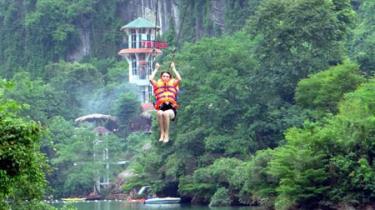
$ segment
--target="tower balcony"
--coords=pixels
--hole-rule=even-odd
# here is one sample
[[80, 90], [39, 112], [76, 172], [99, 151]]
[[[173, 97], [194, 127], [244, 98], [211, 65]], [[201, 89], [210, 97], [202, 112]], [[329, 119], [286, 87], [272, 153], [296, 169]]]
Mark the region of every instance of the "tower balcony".
[[168, 48], [168, 43], [163, 41], [146, 40], [145, 40], [141, 42], [141, 46], [145, 48], [150, 48], [163, 49]]
[[122, 49], [117, 53], [122, 56], [126, 56], [130, 54], [141, 54], [139, 53], [151, 54], [156, 53], [154, 54], [158, 55], [162, 54], [162, 51], [160, 49], [148, 48], [129, 48], [125, 49]]
[[141, 79], [139, 75], [131, 75], [129, 78], [129, 83], [136, 84], [134, 85], [141, 86], [145, 86], [150, 85], [150, 83], [148, 77], [142, 78]]

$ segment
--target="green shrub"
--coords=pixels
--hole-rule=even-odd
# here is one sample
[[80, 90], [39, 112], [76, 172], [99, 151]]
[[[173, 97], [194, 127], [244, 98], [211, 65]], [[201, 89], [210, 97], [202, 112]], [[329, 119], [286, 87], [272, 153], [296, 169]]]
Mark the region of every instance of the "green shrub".
[[230, 195], [229, 194], [229, 190], [223, 187], [220, 187], [211, 198], [210, 204], [209, 205], [210, 207], [221, 206], [229, 206], [231, 203]]

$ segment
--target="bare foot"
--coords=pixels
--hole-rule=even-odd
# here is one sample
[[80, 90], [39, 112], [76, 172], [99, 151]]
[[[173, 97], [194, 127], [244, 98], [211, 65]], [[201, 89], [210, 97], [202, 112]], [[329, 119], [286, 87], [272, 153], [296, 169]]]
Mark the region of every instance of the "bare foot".
[[164, 141], [162, 142], [166, 143], [169, 142], [169, 137], [164, 137]]
[[163, 133], [160, 134], [160, 139], [159, 140], [160, 142], [164, 142], [165, 136], [165, 134]]

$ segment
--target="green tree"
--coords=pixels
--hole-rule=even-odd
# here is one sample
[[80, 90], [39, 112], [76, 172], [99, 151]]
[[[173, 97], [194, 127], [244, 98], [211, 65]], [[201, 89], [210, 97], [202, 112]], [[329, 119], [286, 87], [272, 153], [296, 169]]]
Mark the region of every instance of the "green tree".
[[30, 3], [29, 7], [34, 7], [34, 10], [29, 11], [25, 11], [24, 24], [26, 28], [27, 38], [26, 36], [28, 46], [26, 54], [30, 60], [34, 60], [38, 62], [31, 62], [39, 68], [39, 72], [48, 61], [52, 61], [56, 62], [74, 48], [74, 47], [79, 41], [76, 27], [73, 23], [70, 8], [76, 4], [71, 4], [67, 1], [61, 0], [41, 0], [34, 3]]
[[71, 122], [67, 121], [61, 116], [55, 116], [47, 120], [48, 129], [47, 130], [47, 134], [44, 136], [43, 141], [42, 151], [46, 154], [51, 164], [53, 169], [51, 173], [47, 174], [47, 179], [49, 183], [49, 189], [48, 193], [56, 197], [62, 197], [64, 194], [64, 190], [63, 186], [64, 186], [65, 177], [64, 172], [68, 165], [54, 163], [54, 159], [57, 158], [57, 145], [61, 145], [63, 144], [74, 135], [74, 126]]
[[[167, 186], [178, 184], [180, 193], [184, 191], [183, 196], [191, 197], [194, 202], [208, 202], [210, 198], [217, 190], [218, 186], [204, 183], [194, 184], [193, 174], [198, 171], [213, 164], [220, 157], [235, 157], [239, 159], [249, 159], [252, 153], [260, 149], [268, 147], [275, 147], [283, 137], [283, 131], [291, 125], [302, 125], [301, 108], [284, 104], [275, 98], [256, 91], [259, 84], [256, 75], [258, 64], [251, 56], [257, 41], [252, 39], [244, 33], [237, 33], [230, 37], [204, 39], [193, 45], [186, 45], [177, 58], [179, 70], [184, 78], [179, 97], [181, 108], [178, 112], [177, 123], [172, 125], [172, 141], [165, 146], [152, 142], [155, 148], [152, 152], [152, 156], [159, 156], [157, 163], [139, 159], [142, 169], [153, 169], [151, 170], [141, 170], [139, 176], [144, 178], [155, 172], [155, 166], [161, 175], [146, 183], [154, 184], [157, 193], [165, 193]], [[157, 139], [158, 130], [155, 121], [153, 138]], [[241, 189], [237, 187], [237, 197]], [[242, 200], [248, 200], [242, 196]], [[151, 166], [147, 164], [155, 164]]]
[[0, 132], [1, 134], [0, 143], [0, 207], [4, 209], [12, 208], [26, 203], [25, 200], [38, 203], [42, 198], [46, 186], [45, 173], [47, 166], [45, 158], [39, 150], [40, 146], [40, 139], [42, 132], [41, 126], [33, 121], [28, 121], [19, 117], [15, 113], [20, 107], [16, 102], [8, 100], [4, 97], [4, 93], [8, 91], [9, 83], [3, 80], [0, 83]]
[[300, 0], [296, 1], [292, 0], [268, 0], [262, 1], [256, 13], [253, 17], [247, 29], [250, 33], [259, 38], [260, 42], [255, 53], [257, 58], [260, 62], [261, 69], [257, 77], [259, 81], [259, 86], [264, 87], [261, 83], [266, 83], [269, 88], [258, 91], [272, 92], [288, 102], [293, 102], [293, 96], [294, 90], [298, 81], [310, 74], [326, 68], [330, 65], [334, 64], [341, 63], [346, 51], [344, 43], [355, 14], [351, 7], [349, 0], [324, 1], [324, 0], [311, 1], [307, 0]]
[[242, 202], [247, 204], [258, 203], [264, 206], [269, 207], [274, 206], [275, 199], [277, 194], [276, 187], [278, 186], [279, 180], [268, 172], [268, 169], [270, 162], [273, 158], [274, 150], [268, 149], [257, 151], [255, 155], [251, 159], [251, 160], [246, 162], [245, 168], [237, 173], [243, 173], [245, 170], [245, 178], [241, 179], [234, 180], [237, 184], [239, 189], [241, 189], [240, 194], [240, 199]]
[[[235, 170], [243, 164], [240, 160], [233, 158], [221, 158], [223, 159], [218, 159], [211, 165], [197, 169], [192, 176], [188, 176], [182, 179], [179, 186], [179, 190], [182, 195], [191, 197], [196, 201], [207, 203], [211, 201], [211, 205], [228, 205], [233, 202], [234, 198], [227, 194], [235, 194], [238, 196], [239, 189], [235, 188], [231, 181], [235, 179], [234, 176], [238, 175]], [[219, 197], [224, 199], [222, 203], [218, 202]]]
[[60, 196], [81, 195], [89, 194], [93, 188], [95, 182], [96, 170], [100, 168], [100, 164], [93, 159], [94, 148], [96, 138], [94, 133], [90, 130], [86, 128], [80, 128], [76, 129], [73, 129], [70, 138], [61, 139], [61, 142], [57, 142], [54, 146], [56, 149], [56, 156], [51, 160], [54, 167], [56, 167], [59, 174], [59, 178], [63, 181], [63, 188]]
[[[102, 132], [91, 125], [82, 126], [77, 128], [60, 118], [55, 118], [51, 121], [50, 130], [51, 135], [50, 138], [53, 143], [54, 153], [50, 160], [55, 169], [54, 174], [50, 176], [54, 189], [54, 195], [58, 197], [86, 195], [92, 191], [95, 183], [101, 175], [108, 175], [111, 180], [116, 176], [120, 169], [116, 163], [124, 160], [125, 156], [123, 150], [122, 141], [119, 137], [112, 133], [107, 132]], [[108, 160], [103, 159], [105, 152], [108, 152]], [[106, 164], [109, 164], [109, 170], [106, 169]]]
[[[315, 137], [313, 130], [306, 129], [299, 132], [291, 128], [286, 135], [287, 144], [281, 147], [277, 148], [273, 154], [273, 158], [269, 164], [269, 171], [272, 176], [276, 177], [280, 180], [276, 189], [277, 195], [275, 205], [276, 209], [287, 209], [294, 206], [306, 209], [316, 208], [318, 203], [323, 200], [328, 191], [329, 187], [327, 185], [329, 177], [325, 167], [329, 163], [326, 157], [325, 150], [320, 150], [327, 146], [323, 141], [323, 143], [319, 142], [320, 139]], [[314, 128], [317, 130], [320, 128]]]
[[[44, 75], [44, 65], [52, 62], [82, 59], [83, 56], [95, 56], [101, 58], [112, 57], [114, 52], [118, 50], [123, 33], [118, 30], [123, 23], [117, 12], [118, 5], [116, 0], [106, 1], [99, 4], [95, 1], [87, 0], [81, 0], [72, 2], [65, 0], [47, 0], [14, 2], [6, 0], [1, 0], [0, 5], [1, 9], [0, 14], [0, 35], [2, 38], [0, 41], [3, 50], [0, 54], [0, 58], [3, 62], [0, 65], [2, 74], [10, 79], [16, 70], [20, 68], [24, 69], [31, 73], [32, 77]], [[81, 43], [82, 37], [89, 38], [90, 50], [84, 53], [79, 52], [85, 43]]]
[[373, 131], [374, 109], [373, 105], [374, 95], [373, 90], [375, 83], [374, 79], [360, 85], [354, 92], [347, 93], [339, 104], [338, 114], [314, 123], [306, 122], [303, 128], [290, 128], [286, 134], [286, 144], [276, 149], [272, 155], [272, 159], [267, 167], [271, 175], [277, 178], [279, 182], [276, 188], [277, 195], [275, 204], [277, 209], [287, 209], [293, 207], [305, 209], [320, 208], [333, 208], [339, 204], [348, 204], [360, 208], [371, 202], [375, 194], [373, 180], [374, 168], [371, 164], [374, 157]]
[[229, 206], [231, 203], [229, 192], [226, 188], [222, 187], [218, 189], [212, 197], [209, 205], [210, 207], [223, 206]]
[[321, 72], [311, 75], [309, 78], [299, 81], [296, 91], [295, 97], [297, 104], [305, 108], [308, 108], [325, 112], [335, 113], [339, 110], [337, 104], [342, 98], [345, 93], [350, 92], [356, 89], [359, 85], [365, 81], [364, 77], [360, 74], [359, 67], [355, 64], [347, 62], [346, 63], [333, 67]]
[[254, 15], [257, 7], [260, 4], [261, 0], [228, 0], [226, 1], [225, 2], [225, 7], [224, 28], [226, 33], [233, 33], [242, 29], [248, 19], [253, 15]]
[[375, 86], [375, 82], [373, 78], [368, 82], [363, 84], [355, 91], [346, 95], [340, 104], [339, 113], [330, 126], [334, 132], [327, 133], [327, 135], [336, 135], [337, 143], [341, 147], [337, 147], [337, 155], [332, 161], [334, 168], [332, 175], [336, 185], [331, 191], [331, 196], [337, 200], [342, 199], [346, 202], [356, 205], [369, 203], [374, 197], [374, 188], [371, 177], [375, 169], [371, 164], [374, 157], [374, 152], [373, 134], [374, 128], [373, 124], [374, 114], [373, 100], [374, 94], [372, 90]]
[[125, 137], [130, 134], [130, 133], [134, 128], [134, 124], [137, 117], [139, 118], [140, 110], [140, 103], [136, 98], [136, 96], [132, 93], [130, 92], [122, 94], [119, 98], [118, 97], [114, 103], [113, 109], [113, 113], [118, 117], [119, 131], [120, 134]]
[[19, 102], [28, 106], [28, 108], [21, 111], [21, 115], [29, 118], [36, 121], [40, 121], [41, 123], [46, 124], [47, 120], [53, 116], [60, 115], [69, 116], [69, 110], [64, 109], [69, 105], [68, 101], [64, 99], [62, 91], [55, 90], [50, 84], [47, 84], [40, 79], [33, 80], [28, 72], [19, 72], [14, 75], [13, 79], [15, 87], [7, 93], [6, 97], [13, 99]]
[[101, 89], [104, 85], [104, 81], [103, 76], [97, 68], [91, 64], [87, 63], [80, 63], [76, 62], [72, 63], [62, 62], [54, 63], [46, 66], [46, 71], [43, 77], [44, 80], [63, 96], [66, 104], [63, 110], [69, 110], [69, 112], [63, 113], [57, 115], [61, 115], [67, 119], [73, 119], [79, 116], [84, 114], [88, 111], [84, 105], [88, 101], [90, 101], [96, 90]]
[[351, 41], [351, 56], [359, 63], [361, 70], [370, 76], [374, 75], [375, 66], [374, 53], [371, 49], [375, 46], [375, 26], [374, 28], [375, 19], [372, 14], [375, 10], [375, 3], [372, 1], [364, 1], [360, 6], [358, 13], [358, 22], [357, 26], [354, 31], [353, 39]]

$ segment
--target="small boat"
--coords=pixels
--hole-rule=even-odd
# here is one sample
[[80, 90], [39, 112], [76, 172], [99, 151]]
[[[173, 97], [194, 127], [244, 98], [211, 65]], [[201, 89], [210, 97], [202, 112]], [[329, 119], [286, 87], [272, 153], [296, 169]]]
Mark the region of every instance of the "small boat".
[[181, 199], [182, 198], [176, 197], [166, 197], [162, 198], [153, 198], [147, 199], [143, 202], [146, 204], [175, 204], [180, 203]]
[[145, 199], [141, 198], [143, 199], [135, 199], [129, 198], [128, 197], [127, 202], [134, 203], [144, 203], [145, 201]]

